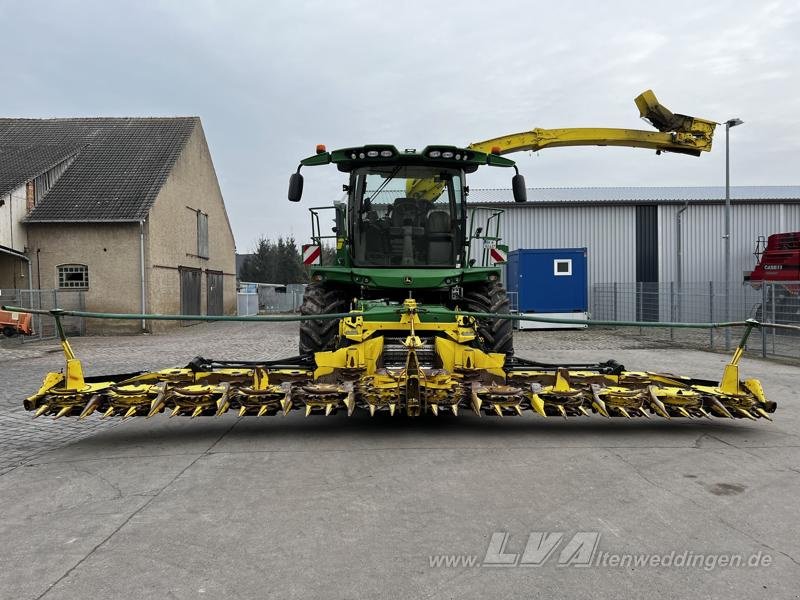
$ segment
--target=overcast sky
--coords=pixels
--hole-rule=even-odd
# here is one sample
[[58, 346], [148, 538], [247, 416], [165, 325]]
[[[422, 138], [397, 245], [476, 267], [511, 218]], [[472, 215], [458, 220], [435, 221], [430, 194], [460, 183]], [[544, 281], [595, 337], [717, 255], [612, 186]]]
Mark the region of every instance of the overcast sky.
[[[645, 128], [632, 99], [649, 87], [670, 110], [718, 121], [740, 116], [746, 124], [731, 131], [732, 185], [800, 184], [800, 2], [626, 2], [346, 1], [230, 1], [0, 0], [3, 48], [0, 58], [0, 115], [10, 117], [125, 116], [201, 116], [240, 252], [249, 251], [257, 237], [291, 233], [300, 241], [308, 238], [308, 206], [328, 203], [341, 195], [342, 176], [332, 166], [305, 169], [305, 198], [300, 206], [286, 201], [287, 180], [300, 158], [312, 154], [318, 142], [333, 148], [369, 143], [387, 143], [420, 149], [430, 143], [463, 144], [536, 127], [599, 126]], [[724, 130], [718, 131], [713, 152], [698, 158], [625, 148], [564, 148], [514, 156], [530, 187], [688, 185], [724, 184]], [[507, 170], [487, 170], [472, 177], [471, 187], [510, 187]]]

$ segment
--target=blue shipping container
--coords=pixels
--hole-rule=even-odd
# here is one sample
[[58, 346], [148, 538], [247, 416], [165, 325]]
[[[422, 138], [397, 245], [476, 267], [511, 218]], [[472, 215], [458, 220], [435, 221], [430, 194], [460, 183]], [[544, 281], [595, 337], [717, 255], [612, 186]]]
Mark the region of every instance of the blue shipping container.
[[518, 249], [509, 253], [507, 267], [507, 287], [509, 292], [518, 293], [518, 309], [520, 313], [549, 313], [586, 312], [588, 308], [588, 289], [587, 248], [566, 248], [564, 249]]

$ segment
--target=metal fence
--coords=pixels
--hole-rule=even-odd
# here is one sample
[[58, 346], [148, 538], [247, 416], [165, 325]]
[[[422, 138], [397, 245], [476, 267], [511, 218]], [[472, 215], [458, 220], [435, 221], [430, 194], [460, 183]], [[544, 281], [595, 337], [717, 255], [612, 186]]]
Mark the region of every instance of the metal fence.
[[[758, 287], [743, 285], [733, 286], [728, 307], [724, 283], [711, 281], [684, 283], [614, 283], [593, 285], [590, 291], [591, 318], [599, 320], [697, 322], [741, 321], [751, 317], [762, 322], [796, 325], [800, 327], [800, 282], [768, 282]], [[631, 332], [657, 341], [674, 342], [684, 346], [721, 350], [735, 348], [741, 329], [714, 330], [633, 328], [619, 330], [622, 335]], [[34, 290], [0, 289], [0, 304], [48, 310], [55, 308], [70, 310], [85, 310], [85, 292], [78, 290]], [[753, 332], [747, 350], [762, 356], [800, 358], [800, 334], [794, 331], [765, 328]], [[237, 294], [239, 315], [252, 315], [260, 312], [292, 312], [298, 309], [302, 301], [302, 285], [284, 292], [265, 296], [254, 293]], [[19, 336], [23, 342], [56, 338], [53, 318], [41, 315], [33, 315], [33, 336]], [[63, 317], [63, 324], [68, 335], [85, 335], [85, 320], [78, 317]], [[515, 294], [510, 294], [512, 312], [516, 312], [517, 299]]]
[[303, 298], [303, 290], [292, 289], [288, 289], [284, 292], [272, 292], [262, 293], [259, 289], [259, 309], [264, 312], [269, 313], [283, 313], [296, 312], [300, 308]]
[[509, 309], [511, 313], [519, 313], [519, 296], [518, 292], [512, 292], [508, 291], [507, 294], [509, 301]]
[[[710, 282], [672, 283], [623, 283], [595, 284], [591, 289], [591, 315], [593, 319], [604, 320], [666, 321], [677, 322], [708, 322], [739, 321], [751, 318], [767, 323], [780, 323], [800, 326], [800, 282], [768, 282], [758, 287], [736, 284], [732, 286], [730, 297], [726, 296], [724, 282]], [[714, 349], [730, 349], [735, 347], [740, 333], [739, 329], [713, 330], [657, 329], [641, 328], [638, 332], [649, 337]], [[752, 335], [747, 349], [763, 356], [778, 356], [800, 358], [800, 335], [792, 331], [765, 328]]]
[[238, 315], [253, 315], [260, 312], [267, 313], [286, 313], [297, 312], [302, 304], [306, 284], [273, 284], [250, 282], [240, 282], [238, 289]]
[[[85, 292], [80, 290], [67, 290], [51, 289], [37, 290], [15, 289], [0, 289], [0, 305], [10, 305], [22, 307], [49, 310], [57, 308], [80, 311], [85, 310]], [[29, 336], [19, 336], [22, 343], [55, 338], [56, 334], [54, 320], [48, 316], [38, 315], [33, 315], [32, 322], [33, 334]], [[62, 321], [67, 335], [76, 336], [85, 335], [85, 319], [78, 317], [64, 317]]]
[[240, 316], [250, 316], [257, 315], [259, 311], [259, 303], [258, 294], [254, 292], [237, 292], [237, 314]]

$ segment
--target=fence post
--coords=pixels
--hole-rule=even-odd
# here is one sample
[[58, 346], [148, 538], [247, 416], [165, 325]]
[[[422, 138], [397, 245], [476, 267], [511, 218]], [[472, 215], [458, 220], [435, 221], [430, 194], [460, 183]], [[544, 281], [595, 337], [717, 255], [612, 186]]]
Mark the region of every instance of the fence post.
[[[58, 291], [55, 287], [52, 291], [53, 298], [52, 307], [52, 308], [56, 309], [61, 308], [59, 305], [59, 298]], [[53, 327], [55, 327], [55, 325], [53, 322]], [[55, 329], [54, 332], [55, 334]]]
[[[765, 282], [762, 286], [762, 299], [760, 320], [763, 322], [766, 320], [767, 302], [767, 286]], [[767, 342], [763, 326], [759, 331], [761, 342], [762, 357], [767, 358]]]
[[[775, 288], [776, 282], [772, 282], [771, 285], [771, 323], [777, 323], [776, 310], [776, 303], [775, 299], [776, 295], [776, 290]], [[776, 328], [772, 328], [772, 353], [776, 355]]]
[[616, 281], [613, 284], [613, 320], [618, 321], [618, 285]]
[[[639, 321], [643, 320], [644, 306], [644, 299], [642, 295], [642, 282], [637, 282], [636, 285], [636, 320]], [[642, 327], [640, 325], [639, 330], [639, 335], [642, 335], [643, 333]]]
[[[38, 336], [40, 341], [43, 339], [42, 326], [42, 315], [37, 315]], [[42, 309], [42, 291], [37, 289], [36, 296], [36, 300], [37, 304], [35, 308]]]
[[[672, 280], [670, 283], [670, 321], [675, 323], [675, 296], [674, 283]], [[674, 328], [670, 328], [670, 340], [674, 342]]]
[[[79, 329], [81, 337], [86, 335], [86, 320], [82, 316], [79, 320], [80, 324]], [[79, 306], [81, 311], [85, 311], [85, 292], [80, 290], [79, 295]]]
[[[714, 290], [713, 281], [709, 281], [709, 322], [712, 323], [714, 322]], [[713, 349], [714, 347], [714, 329], [710, 327], [709, 331], [710, 339], [710, 348]]]

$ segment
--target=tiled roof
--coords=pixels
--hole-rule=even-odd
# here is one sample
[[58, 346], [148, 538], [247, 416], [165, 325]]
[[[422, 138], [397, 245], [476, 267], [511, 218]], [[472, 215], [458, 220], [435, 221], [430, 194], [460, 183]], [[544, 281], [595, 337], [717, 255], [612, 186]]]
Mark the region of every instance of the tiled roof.
[[52, 144], [43, 146], [17, 145], [6, 145], [0, 141], [0, 195], [5, 194], [64, 160], [78, 151], [78, 147], [74, 144]]
[[[529, 203], [553, 204], [564, 203], [595, 204], [657, 204], [717, 202], [723, 201], [725, 196], [725, 186], [683, 187], [596, 187], [574, 188], [528, 188], [527, 193]], [[737, 202], [748, 201], [786, 201], [800, 204], [800, 186], [730, 186], [731, 198]], [[472, 188], [469, 195], [470, 204], [514, 203], [511, 189], [478, 189]]]
[[74, 160], [28, 215], [26, 222], [48, 222], [137, 221], [146, 217], [157, 195], [199, 119], [195, 117], [171, 118], [87, 118], [65, 119], [0, 119], [0, 194], [4, 194], [72, 156]]

